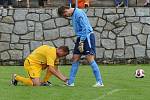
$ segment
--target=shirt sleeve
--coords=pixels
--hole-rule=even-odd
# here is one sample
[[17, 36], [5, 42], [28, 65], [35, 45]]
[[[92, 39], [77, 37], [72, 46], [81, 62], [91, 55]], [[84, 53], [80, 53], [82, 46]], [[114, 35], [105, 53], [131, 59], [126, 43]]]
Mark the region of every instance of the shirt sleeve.
[[59, 60], [58, 57], [55, 61], [55, 65], [59, 65]]
[[51, 51], [46, 54], [47, 64], [48, 65], [50, 65], [54, 67], [55, 66], [56, 54], [56, 49], [55, 48], [51, 48]]
[[55, 64], [55, 61], [51, 58], [47, 58], [47, 65], [53, 66], [54, 68]]
[[82, 30], [81, 32], [82, 32], [81, 38], [80, 36], [81, 41], [84, 41], [86, 38], [88, 34], [88, 28], [83, 17], [81, 16], [80, 15], [79, 20]]

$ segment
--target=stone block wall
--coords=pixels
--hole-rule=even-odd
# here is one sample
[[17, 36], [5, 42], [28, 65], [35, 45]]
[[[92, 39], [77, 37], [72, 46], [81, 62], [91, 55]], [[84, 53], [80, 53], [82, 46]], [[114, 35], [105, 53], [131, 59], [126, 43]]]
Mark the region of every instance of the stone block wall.
[[[115, 0], [90, 0], [90, 7], [114, 7], [115, 5]], [[68, 0], [47, 0], [47, 2], [45, 2], [45, 7], [57, 7], [62, 5], [66, 5]], [[129, 7], [136, 7], [136, 6], [140, 7], [144, 5], [145, 0], [128, 0], [129, 2]], [[13, 1], [13, 5], [16, 7], [27, 7], [27, 0], [23, 0], [23, 2], [19, 3], [16, 2], [16, 0], [11, 0]], [[30, 7], [39, 7], [38, 2], [38, 0], [30, 0]]]
[[[90, 7], [114, 7], [115, 5], [115, 0], [90, 0]], [[48, 0], [47, 2], [48, 6], [55, 6], [66, 5], [67, 0]], [[128, 0], [129, 2], [129, 7], [134, 7], [139, 6], [137, 7], [141, 6], [140, 7], [144, 5], [145, 0]]]
[[[99, 8], [98, 7], [94, 8], [84, 9], [88, 16], [95, 33], [96, 37], [96, 47], [97, 53], [96, 58], [99, 63], [149, 63], [150, 53], [150, 8], [130, 8], [126, 9], [122, 8], [118, 9], [114, 8]], [[18, 65], [23, 64], [23, 60], [37, 47], [44, 44], [47, 44], [58, 47], [58, 46], [65, 45], [69, 46], [70, 50], [72, 50], [74, 46], [75, 36], [73, 29], [71, 25], [71, 20], [58, 17], [57, 12], [57, 8], [34, 9], [34, 8], [27, 9], [23, 9], [1, 9], [0, 12], [0, 65], [12, 65], [16, 64]], [[62, 64], [69, 64], [72, 55], [72, 51], [71, 54], [61, 61]], [[84, 60], [81, 62], [86, 63]]]
[[[95, 6], [100, 7], [98, 6], [105, 7], [114, 7], [115, 6], [115, 2], [114, 4], [115, 0], [91, 0], [91, 6], [93, 6], [97, 7]], [[134, 7], [139, 6], [137, 7], [142, 6], [143, 6], [145, 1], [146, 0], [128, 0], [129, 7]]]

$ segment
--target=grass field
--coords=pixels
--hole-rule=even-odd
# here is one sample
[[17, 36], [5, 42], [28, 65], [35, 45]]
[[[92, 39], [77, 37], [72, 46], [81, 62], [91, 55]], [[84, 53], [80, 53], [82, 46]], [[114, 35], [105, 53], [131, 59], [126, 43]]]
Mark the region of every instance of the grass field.
[[[11, 73], [16, 73], [27, 76], [25, 70], [24, 72], [23, 67], [13, 66], [0, 66], [0, 100], [150, 100], [150, 65], [142, 65], [139, 67], [144, 69], [146, 74], [146, 77], [142, 79], [137, 79], [134, 77], [134, 73], [137, 68], [136, 65], [100, 65], [102, 75], [104, 83], [105, 86], [101, 88], [93, 88], [92, 85], [95, 84], [95, 79], [89, 66], [80, 66], [76, 79], [75, 87], [63, 87], [62, 84], [63, 84], [61, 81], [54, 77], [52, 77], [50, 81], [53, 83], [53, 87], [38, 87], [24, 86], [20, 84], [17, 86], [9, 86], [10, 77]], [[69, 75], [70, 67], [68, 66], [63, 66], [60, 68], [63, 73], [68, 76]]]

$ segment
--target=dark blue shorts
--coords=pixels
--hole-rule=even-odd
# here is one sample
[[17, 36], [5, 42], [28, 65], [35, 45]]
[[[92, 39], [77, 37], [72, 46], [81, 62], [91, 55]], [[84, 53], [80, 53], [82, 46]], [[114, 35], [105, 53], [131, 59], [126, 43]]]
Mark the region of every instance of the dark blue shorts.
[[[80, 53], [79, 49], [78, 50], [79, 42], [80, 42], [80, 37], [78, 37], [75, 44], [74, 51], [73, 54], [80, 54], [80, 55], [96, 55], [96, 46], [95, 46], [95, 35], [92, 33], [90, 34], [89, 39], [90, 41], [88, 42], [88, 39], [86, 38], [86, 40], [84, 41], [84, 50], [83, 53]], [[90, 47], [90, 44], [91, 44], [91, 47]], [[89, 44], [89, 43], [91, 43]]]

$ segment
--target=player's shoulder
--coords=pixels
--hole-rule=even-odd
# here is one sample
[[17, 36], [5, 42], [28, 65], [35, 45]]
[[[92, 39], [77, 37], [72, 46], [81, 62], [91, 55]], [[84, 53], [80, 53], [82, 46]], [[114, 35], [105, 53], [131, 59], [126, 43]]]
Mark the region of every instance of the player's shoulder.
[[84, 17], [85, 16], [85, 12], [81, 9], [76, 8], [77, 10], [76, 14], [75, 14], [77, 18]]
[[45, 45], [45, 47], [51, 51], [55, 51], [54, 52], [56, 51], [56, 47], [51, 46], [49, 45]]
[[55, 51], [56, 48], [52, 46], [48, 45], [43, 45], [39, 48], [42, 48], [39, 50], [51, 51]]
[[48, 45], [43, 45], [40, 47], [42, 47], [45, 48], [43, 47], [54, 49], [55, 47]]
[[76, 10], [74, 11], [78, 13], [77, 14], [83, 13], [85, 12], [81, 9], [77, 8], [75, 8]]

